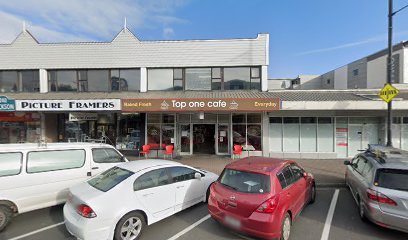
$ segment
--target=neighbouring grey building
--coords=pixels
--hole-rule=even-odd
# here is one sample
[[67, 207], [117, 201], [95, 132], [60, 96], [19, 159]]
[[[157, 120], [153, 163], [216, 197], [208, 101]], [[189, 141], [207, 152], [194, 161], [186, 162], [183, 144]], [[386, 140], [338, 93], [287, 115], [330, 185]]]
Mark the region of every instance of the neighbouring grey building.
[[[388, 53], [386, 49], [380, 51], [328, 72], [321, 75], [312, 76], [311, 78], [306, 75], [301, 75], [291, 80], [299, 82], [295, 89], [373, 89], [382, 88], [386, 82], [387, 70], [386, 66]], [[393, 54], [392, 83], [399, 84], [408, 84], [408, 41], [397, 44], [393, 46]], [[269, 86], [275, 86], [268, 89], [276, 89], [277, 84], [273, 78], [268, 81], [270, 82]], [[285, 90], [285, 86], [280, 88]]]

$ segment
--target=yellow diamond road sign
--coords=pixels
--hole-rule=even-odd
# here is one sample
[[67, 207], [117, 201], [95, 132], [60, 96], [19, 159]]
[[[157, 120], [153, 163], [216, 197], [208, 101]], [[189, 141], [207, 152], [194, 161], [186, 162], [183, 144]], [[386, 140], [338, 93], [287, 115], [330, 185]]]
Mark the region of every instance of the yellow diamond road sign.
[[381, 99], [388, 103], [396, 96], [400, 93], [400, 91], [394, 87], [389, 84], [386, 84], [381, 90], [378, 94]]

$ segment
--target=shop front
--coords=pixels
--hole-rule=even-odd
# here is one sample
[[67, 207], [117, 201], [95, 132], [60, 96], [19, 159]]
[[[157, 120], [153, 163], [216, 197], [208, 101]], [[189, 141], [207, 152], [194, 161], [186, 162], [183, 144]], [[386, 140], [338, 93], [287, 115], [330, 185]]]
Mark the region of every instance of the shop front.
[[37, 100], [16, 100], [16, 111], [23, 112], [36, 112], [40, 117], [38, 124], [38, 128], [37, 132], [41, 139], [48, 142], [105, 142], [114, 145], [117, 137], [117, 115], [120, 114], [120, 99], [102, 99], [80, 100], [57, 100], [53, 99]]
[[127, 113], [146, 113], [146, 117], [144, 143], [151, 146], [153, 150], [150, 156], [162, 156], [164, 147], [168, 145], [174, 146], [176, 155], [208, 154], [225, 155], [231, 155], [234, 144], [243, 146], [243, 155], [262, 155], [263, 147], [262, 141], [263, 137], [263, 120], [268, 121], [266, 112], [279, 110], [280, 106], [280, 99], [267, 99], [219, 98], [201, 99], [186, 98], [184, 99], [122, 99], [122, 112]]
[[40, 114], [33, 112], [16, 112], [16, 107], [15, 100], [9, 98], [5, 96], [0, 96], [0, 143], [17, 143], [32, 142], [36, 142], [40, 134]]

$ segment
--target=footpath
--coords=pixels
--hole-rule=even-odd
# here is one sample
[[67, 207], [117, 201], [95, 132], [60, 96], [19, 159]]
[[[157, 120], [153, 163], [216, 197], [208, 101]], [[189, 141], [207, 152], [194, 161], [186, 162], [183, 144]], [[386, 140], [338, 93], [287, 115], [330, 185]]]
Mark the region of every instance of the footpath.
[[[312, 173], [315, 176], [317, 187], [345, 187], [345, 183], [344, 179], [346, 166], [343, 163], [345, 159], [321, 159], [317, 160], [309, 159], [292, 159], [294, 160], [307, 171]], [[183, 164], [188, 165], [210, 171], [215, 173], [220, 174], [223, 169], [227, 164], [237, 160], [230, 159], [230, 156], [204, 155], [192, 155], [190, 156], [185, 156], [174, 158], [173, 161], [179, 162]], [[136, 156], [125, 155], [130, 160], [140, 160], [145, 158], [134, 157]]]

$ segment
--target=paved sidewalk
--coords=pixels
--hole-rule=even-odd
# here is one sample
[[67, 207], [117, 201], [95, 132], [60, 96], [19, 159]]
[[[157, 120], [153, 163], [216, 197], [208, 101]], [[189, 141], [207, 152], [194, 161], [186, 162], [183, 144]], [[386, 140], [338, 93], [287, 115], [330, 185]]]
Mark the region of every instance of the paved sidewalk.
[[[344, 175], [346, 167], [343, 163], [345, 159], [326, 159], [322, 160], [302, 159], [293, 159], [296, 161], [307, 171], [312, 173], [315, 177], [317, 186], [320, 187], [345, 187], [344, 180]], [[187, 156], [179, 157], [172, 160], [175, 161], [198, 168], [201, 168], [215, 173], [220, 174], [225, 165], [234, 161], [228, 156], [204, 155], [193, 155], [191, 156]], [[125, 156], [130, 160], [134, 160], [143, 159], [145, 158], [141, 158], [132, 156]]]

